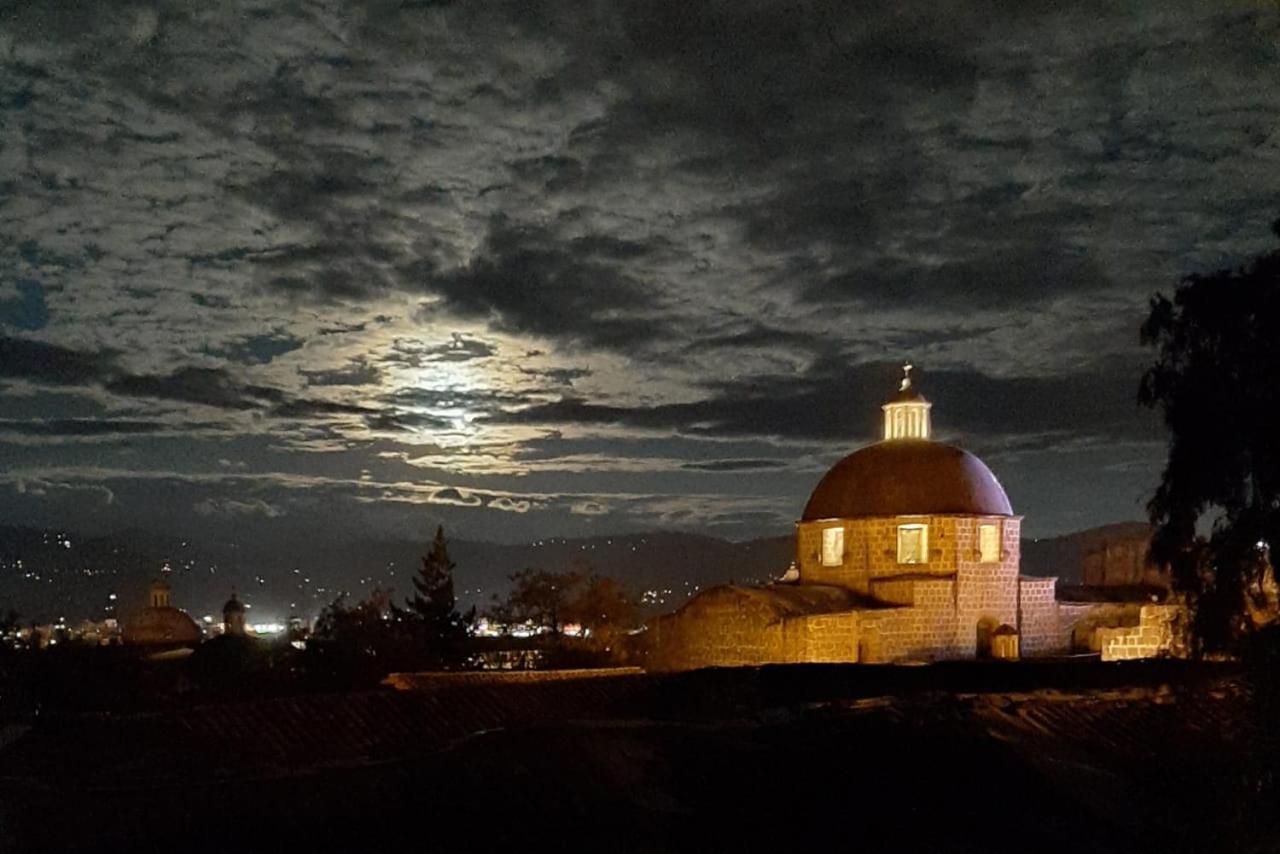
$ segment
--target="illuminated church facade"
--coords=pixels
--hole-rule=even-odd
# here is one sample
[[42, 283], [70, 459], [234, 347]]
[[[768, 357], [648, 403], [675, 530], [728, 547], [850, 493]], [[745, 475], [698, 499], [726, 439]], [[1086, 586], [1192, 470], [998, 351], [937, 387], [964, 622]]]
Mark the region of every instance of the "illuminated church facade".
[[883, 406], [883, 439], [841, 458], [817, 484], [796, 526], [794, 566], [783, 580], [764, 586], [726, 585], [702, 591], [681, 608], [650, 623], [650, 662], [654, 670], [796, 662], [899, 662], [992, 657], [1009, 659], [1093, 651], [1106, 660], [1176, 654], [1185, 613], [1181, 606], [1144, 601], [1059, 601], [1055, 578], [1027, 577], [1020, 574], [1020, 522], [995, 474], [974, 454], [932, 439], [931, 404], [914, 389], [907, 365], [898, 393]]

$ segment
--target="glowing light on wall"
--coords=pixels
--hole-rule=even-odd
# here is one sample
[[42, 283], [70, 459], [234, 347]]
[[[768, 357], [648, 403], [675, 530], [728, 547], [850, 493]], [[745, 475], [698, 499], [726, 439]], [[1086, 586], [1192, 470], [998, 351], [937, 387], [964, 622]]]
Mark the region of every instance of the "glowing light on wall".
[[1000, 561], [1000, 529], [998, 524], [981, 524], [979, 528], [979, 541], [980, 563], [992, 563]]
[[844, 527], [825, 528], [822, 533], [822, 553], [821, 557], [823, 566], [837, 566], [843, 564], [844, 542]]
[[928, 547], [928, 526], [924, 524], [907, 524], [898, 526], [898, 563], [903, 564], [920, 564], [927, 563]]

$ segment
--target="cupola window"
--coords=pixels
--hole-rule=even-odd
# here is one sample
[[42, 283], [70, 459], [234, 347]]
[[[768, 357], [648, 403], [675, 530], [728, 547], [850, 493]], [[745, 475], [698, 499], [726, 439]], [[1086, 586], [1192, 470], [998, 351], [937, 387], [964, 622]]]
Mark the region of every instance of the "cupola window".
[[979, 529], [979, 559], [981, 563], [995, 563], [1000, 561], [1000, 525], [996, 524], [980, 524]]
[[906, 524], [899, 526], [897, 539], [898, 563], [903, 564], [920, 564], [927, 563], [928, 547], [928, 526], [924, 524]]
[[833, 527], [822, 530], [822, 544], [821, 561], [823, 566], [838, 566], [843, 563], [844, 553], [844, 527]]

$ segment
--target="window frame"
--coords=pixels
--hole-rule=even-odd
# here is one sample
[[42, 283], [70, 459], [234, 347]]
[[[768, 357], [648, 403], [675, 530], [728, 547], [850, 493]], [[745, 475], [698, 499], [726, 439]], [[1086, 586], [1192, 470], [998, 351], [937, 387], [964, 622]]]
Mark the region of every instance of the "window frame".
[[[1002, 530], [999, 522], [981, 522], [978, 527], [978, 562], [982, 564], [990, 564], [999, 563], [1002, 558]], [[984, 546], [984, 532], [990, 530], [994, 539], [992, 552], [988, 553]]]
[[[845, 545], [845, 530], [843, 526], [830, 526], [822, 529], [819, 554], [820, 562], [823, 567], [837, 567], [844, 565]], [[828, 561], [828, 535], [832, 535], [835, 545], [834, 551], [838, 553], [834, 561]]]
[[[923, 565], [929, 563], [929, 523], [904, 523], [897, 526], [896, 556], [898, 565]], [[919, 546], [919, 560], [904, 560], [903, 543], [903, 534], [908, 530], [920, 532]]]

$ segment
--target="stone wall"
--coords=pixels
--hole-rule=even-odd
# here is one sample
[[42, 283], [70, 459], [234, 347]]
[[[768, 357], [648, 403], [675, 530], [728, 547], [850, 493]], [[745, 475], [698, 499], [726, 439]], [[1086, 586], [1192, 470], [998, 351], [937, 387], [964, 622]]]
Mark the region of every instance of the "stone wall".
[[814, 615], [783, 620], [783, 633], [799, 632], [803, 640], [795, 648], [801, 652], [796, 661], [823, 663], [849, 663], [859, 661], [859, 612], [851, 611], [842, 613]]
[[1027, 657], [1067, 654], [1071, 648], [1071, 638], [1070, 623], [1064, 629], [1059, 619], [1059, 607], [1055, 597], [1057, 578], [1033, 578], [1023, 576], [1018, 580], [1021, 586], [1020, 603], [1021, 624], [1019, 628], [1021, 656]]
[[[837, 584], [869, 595], [871, 579], [908, 573], [949, 575], [956, 570], [955, 542], [956, 524], [971, 517], [903, 516], [836, 520], [816, 522], [802, 522], [798, 524], [796, 561], [802, 583]], [[898, 527], [902, 524], [928, 524], [928, 561], [916, 564], [899, 564], [897, 558]], [[821, 559], [822, 530], [837, 526], [844, 529], [844, 550], [842, 563], [837, 566], [823, 566]]]
[[932, 660], [955, 657], [972, 657], [974, 653], [973, 636], [967, 637], [963, 626], [957, 621], [955, 607], [956, 583], [954, 579], [921, 579], [911, 581], [913, 607], [861, 612], [863, 660], [873, 663], [909, 660]]
[[1064, 632], [1070, 632], [1072, 652], [1101, 652], [1098, 630], [1105, 628], [1130, 628], [1139, 626], [1142, 603], [1128, 602], [1097, 602], [1091, 603], [1059, 602], [1059, 624]]
[[[979, 633], [983, 635], [984, 644], [990, 631], [1004, 624], [1016, 626], [1018, 613], [1018, 586], [1020, 555], [1020, 518], [976, 518], [962, 519], [955, 533], [957, 577], [956, 619], [959, 633], [950, 657], [973, 657], [978, 654], [987, 654], [989, 649], [979, 649]], [[1000, 556], [996, 562], [981, 563], [978, 547], [979, 524], [1001, 524]]]
[[819, 662], [854, 662], [858, 660], [860, 612], [852, 610], [827, 613], [780, 616], [759, 596], [754, 596], [740, 588], [725, 586], [704, 591], [679, 610], [651, 621], [648, 632], [648, 670], [681, 670], [717, 666], [752, 666], [771, 663]]
[[677, 612], [657, 618], [650, 625], [649, 664], [652, 669], [667, 670], [688, 669], [707, 666], [734, 666], [755, 664], [765, 661], [786, 660], [780, 624], [771, 626], [772, 616], [765, 608], [729, 588], [714, 588], [698, 595]]
[[1111, 661], [1185, 655], [1185, 607], [1176, 604], [1168, 605], [1147, 604], [1140, 607], [1139, 622], [1137, 626], [1125, 627], [1101, 627], [1096, 630], [1102, 661]]
[[[903, 576], [961, 577], [955, 604], [964, 619], [987, 616], [1012, 624], [1016, 615], [1016, 582], [1020, 557], [1020, 517], [946, 516], [902, 516], [803, 522], [797, 524], [796, 559], [801, 583], [839, 585], [895, 603], [905, 604], [901, 589], [876, 582]], [[899, 525], [924, 524], [928, 526], [927, 562], [899, 564], [897, 546]], [[822, 530], [837, 526], [844, 530], [844, 552], [839, 566], [823, 566], [821, 559]], [[994, 524], [1001, 526], [1001, 553], [997, 562], [981, 563], [979, 552], [979, 525]]]

